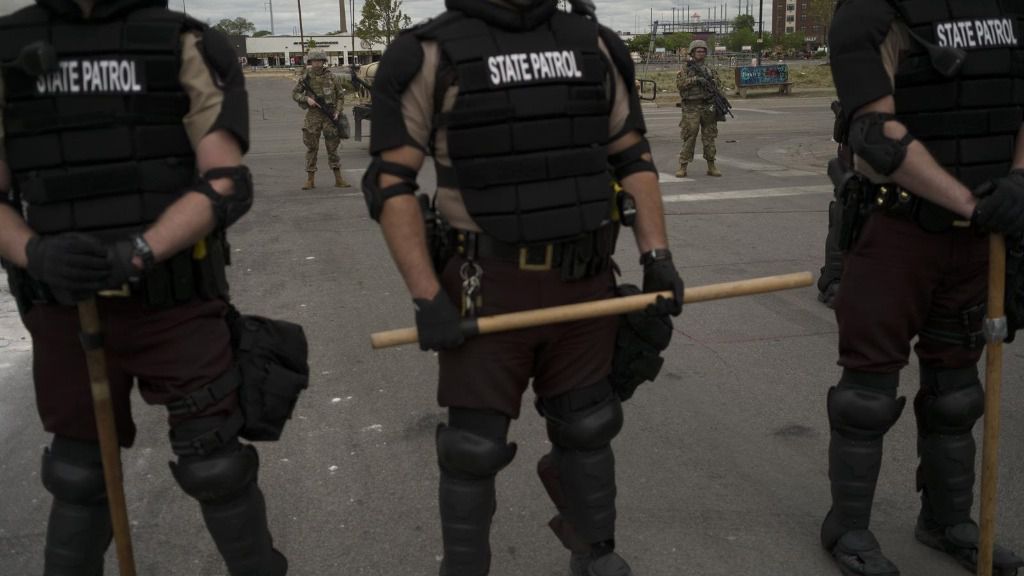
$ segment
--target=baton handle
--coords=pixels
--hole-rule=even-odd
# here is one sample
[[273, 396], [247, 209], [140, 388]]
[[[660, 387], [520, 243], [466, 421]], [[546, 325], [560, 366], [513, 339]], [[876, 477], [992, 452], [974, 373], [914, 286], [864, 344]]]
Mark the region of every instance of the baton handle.
[[[671, 299], [673, 295], [671, 291], [665, 291], [531, 310], [478, 318], [463, 322], [463, 332], [468, 336], [487, 334], [601, 317], [626, 314], [644, 309], [659, 297]], [[810, 272], [797, 273], [685, 288], [683, 302], [694, 303], [791, 289], [809, 286], [814, 282]], [[371, 344], [374, 349], [379, 349], [415, 343], [418, 339], [416, 328], [405, 328], [371, 334]]]
[[107, 495], [121, 576], [136, 576], [136, 572], [125, 498], [120, 453], [104, 349], [102, 341], [103, 333], [95, 296], [77, 304], [81, 328], [81, 338], [86, 357]]
[[[986, 349], [985, 403], [982, 459], [979, 557], [976, 572], [980, 576], [991, 576], [993, 567], [993, 555], [995, 536], [995, 519], [997, 507], [998, 445], [1000, 430], [1000, 410], [1003, 346], [1003, 334], [991, 335], [991, 330], [986, 331], [990, 335]], [[1005, 240], [1002, 235], [992, 234], [990, 240], [987, 316], [987, 321], [1005, 321], [1005, 294], [1006, 260]]]

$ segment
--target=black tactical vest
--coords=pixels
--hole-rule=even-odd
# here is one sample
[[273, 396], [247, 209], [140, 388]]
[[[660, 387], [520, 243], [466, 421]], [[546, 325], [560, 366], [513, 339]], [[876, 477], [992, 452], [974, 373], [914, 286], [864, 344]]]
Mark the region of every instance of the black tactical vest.
[[459, 189], [470, 214], [485, 232], [507, 243], [526, 244], [568, 238], [597, 229], [609, 219], [612, 190], [607, 161], [611, 101], [608, 87], [610, 67], [599, 48], [597, 22], [579, 16], [557, 11], [537, 26], [523, 30], [503, 28], [468, 15], [450, 12], [435, 25], [428, 25], [415, 32], [420, 39], [438, 41], [442, 54], [435, 100], [439, 110], [445, 89], [455, 83], [459, 91], [452, 110], [435, 118], [435, 128], [445, 127], [452, 170], [438, 165], [438, 184]]
[[24, 45], [43, 40], [54, 47], [61, 69], [37, 78], [14, 66], [3, 68], [5, 144], [16, 194], [21, 198], [27, 223], [39, 234], [54, 234], [69, 231], [86, 231], [108, 239], [141, 229], [158, 217], [195, 178], [195, 156], [182, 123], [190, 102], [178, 79], [181, 62], [181, 33], [200, 24], [163, 8], [132, 9], [114, 19], [104, 18], [85, 20], [35, 6], [0, 20], [0, 62], [12, 63]]
[[[902, 57], [896, 77], [895, 99], [897, 116], [943, 166], [971, 189], [991, 178], [1005, 175], [1010, 169], [1024, 105], [1024, 37], [1021, 26], [1024, 15], [1024, 3], [992, 0], [894, 0], [893, 3], [912, 32], [934, 45], [961, 48], [968, 55], [958, 75], [948, 78], [938, 72], [921, 42], [912, 40], [910, 52]], [[1016, 14], [1000, 6], [1016, 6]]]

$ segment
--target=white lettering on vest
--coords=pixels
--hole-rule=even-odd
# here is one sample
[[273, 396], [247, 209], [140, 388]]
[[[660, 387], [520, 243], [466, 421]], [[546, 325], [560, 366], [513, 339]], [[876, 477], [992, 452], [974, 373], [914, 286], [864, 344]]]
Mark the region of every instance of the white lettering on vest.
[[561, 80], [578, 79], [583, 77], [583, 71], [577, 59], [577, 53], [570, 51], [546, 51], [538, 52], [505, 54], [488, 57], [487, 61], [489, 80], [492, 86], [499, 86], [534, 82], [541, 80]]
[[144, 92], [136, 61], [125, 59], [91, 60], [67, 59], [59, 61], [59, 69], [39, 77], [36, 82], [36, 91], [38, 95], [115, 93], [119, 94], [138, 93]]
[[1013, 47], [1019, 45], [1019, 40], [1012, 19], [1006, 18], [991, 18], [989, 19], [967, 20], [939, 23], [935, 24], [935, 35], [937, 42], [940, 46], [968, 49], [981, 49], [999, 47]]

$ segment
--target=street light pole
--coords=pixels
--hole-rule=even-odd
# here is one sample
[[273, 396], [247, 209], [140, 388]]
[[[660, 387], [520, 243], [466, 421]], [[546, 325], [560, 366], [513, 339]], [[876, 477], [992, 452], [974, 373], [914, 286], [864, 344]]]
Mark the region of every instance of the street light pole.
[[269, 7], [270, 16], [271, 32], [271, 36], [276, 34], [275, 30], [274, 17], [272, 0], [267, 0], [267, 4], [265, 5]]
[[[300, 53], [304, 56], [306, 52], [306, 47], [304, 39], [303, 22], [302, 17], [301, 0], [297, 0], [300, 32]], [[305, 58], [302, 59], [305, 60]]]
[[763, 10], [764, 0], [759, 0], [759, 27], [758, 42], [756, 60], [756, 65], [761, 66], [761, 55], [763, 47]]

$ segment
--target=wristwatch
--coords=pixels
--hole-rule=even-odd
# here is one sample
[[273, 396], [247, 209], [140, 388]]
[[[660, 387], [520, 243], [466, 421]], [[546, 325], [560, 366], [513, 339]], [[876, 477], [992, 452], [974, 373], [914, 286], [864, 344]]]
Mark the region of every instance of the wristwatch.
[[648, 251], [642, 254], [640, 258], [640, 264], [646, 266], [655, 262], [666, 260], [671, 260], [672, 256], [670, 250], [667, 248], [659, 248]]
[[133, 251], [133, 257], [138, 257], [142, 263], [142, 271], [149, 271], [156, 265], [155, 257], [151, 247], [145, 239], [142, 234], [135, 234], [130, 239]]

